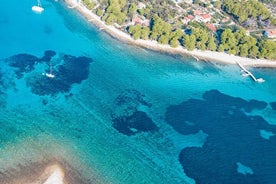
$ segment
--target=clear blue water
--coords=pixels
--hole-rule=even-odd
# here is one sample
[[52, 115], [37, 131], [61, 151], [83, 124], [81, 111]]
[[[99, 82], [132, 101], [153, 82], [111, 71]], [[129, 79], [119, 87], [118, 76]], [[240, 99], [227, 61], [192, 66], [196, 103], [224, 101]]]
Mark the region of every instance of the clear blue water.
[[[103, 183], [262, 183], [276, 183], [276, 116], [276, 78], [274, 69], [250, 69], [257, 76], [267, 80], [264, 84], [255, 83], [249, 78], [242, 77], [238, 67], [204, 62], [197, 62], [187, 56], [173, 56], [151, 51], [122, 43], [89, 24], [75, 11], [66, 7], [61, 1], [42, 1], [45, 11], [41, 14], [36, 14], [30, 9], [37, 1], [25, 0], [11, 0], [2, 4], [0, 8], [0, 117], [0, 171], [4, 170], [19, 163], [22, 165], [49, 157], [62, 158], [82, 173], [90, 182]], [[52, 79], [47, 78], [41, 74], [49, 71], [51, 66], [56, 77]], [[264, 134], [269, 132], [269, 139]]]

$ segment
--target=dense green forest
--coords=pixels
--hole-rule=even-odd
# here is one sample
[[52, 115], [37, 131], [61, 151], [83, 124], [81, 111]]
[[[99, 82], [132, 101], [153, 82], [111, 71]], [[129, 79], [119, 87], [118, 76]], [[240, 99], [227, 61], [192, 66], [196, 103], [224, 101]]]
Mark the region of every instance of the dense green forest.
[[[127, 31], [134, 39], [155, 40], [161, 44], [169, 44], [173, 47], [177, 47], [180, 46], [189, 50], [199, 49], [202, 50], [209, 50], [229, 53], [230, 54], [253, 58], [259, 58], [276, 59], [276, 42], [265, 38], [266, 37], [254, 37], [246, 35], [246, 30], [238, 26], [231, 28], [224, 27], [218, 28], [215, 33], [211, 31], [202, 23], [196, 21], [192, 21], [187, 25], [184, 26], [180, 20], [182, 15], [177, 8], [175, 3], [171, 0], [128, 0], [99, 0], [99, 4], [95, 8], [95, 2], [88, 0], [83, 0], [84, 4], [95, 13], [108, 25], [118, 24], [123, 31]], [[270, 12], [262, 3], [255, 0], [240, 1], [238, 0], [222, 0], [217, 6], [227, 13], [240, 24], [250, 19], [257, 21], [265, 21], [270, 20], [270, 24], [275, 24], [275, 17], [272, 16]], [[138, 24], [134, 25], [130, 25], [133, 15], [138, 15], [149, 21], [149, 25], [144, 25]]]
[[249, 19], [259, 20], [260, 21], [269, 20], [272, 25], [276, 25], [276, 18], [272, 16], [270, 12], [262, 3], [257, 1], [258, 0], [249, 0], [245, 1], [235, 0], [224, 0], [222, 4], [222, 9], [231, 15], [240, 23], [242, 23]]

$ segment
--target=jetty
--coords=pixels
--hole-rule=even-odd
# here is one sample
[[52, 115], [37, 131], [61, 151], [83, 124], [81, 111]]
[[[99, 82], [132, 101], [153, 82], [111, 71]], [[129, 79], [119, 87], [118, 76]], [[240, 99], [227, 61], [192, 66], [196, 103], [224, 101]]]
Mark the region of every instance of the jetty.
[[66, 6], [70, 9], [73, 9], [77, 7], [79, 5], [77, 4], [70, 6]]
[[261, 83], [266, 81], [262, 78], [258, 78], [258, 79], [249, 71], [241, 64], [237, 61], [236, 60], [237, 65], [241, 68], [244, 73], [243, 76], [249, 76], [256, 82], [258, 82]]
[[195, 59], [197, 60], [195, 61], [199, 61], [199, 58], [192, 54], [190, 55]]

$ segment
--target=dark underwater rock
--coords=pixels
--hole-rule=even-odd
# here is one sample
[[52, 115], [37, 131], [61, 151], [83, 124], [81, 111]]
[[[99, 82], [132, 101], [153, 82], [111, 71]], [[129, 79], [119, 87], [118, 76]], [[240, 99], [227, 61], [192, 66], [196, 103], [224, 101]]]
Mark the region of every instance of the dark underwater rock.
[[133, 115], [127, 116], [116, 117], [112, 120], [113, 122], [113, 127], [121, 133], [129, 136], [133, 135], [137, 133], [144, 132], [153, 131], [157, 130], [157, 126], [154, 123], [151, 118], [149, 118], [145, 112], [139, 111], [137, 111], [132, 114]]
[[50, 62], [53, 56], [54, 57], [56, 54], [56, 52], [51, 50], [48, 50], [44, 52], [44, 56], [39, 60], [43, 61]]
[[22, 78], [24, 72], [31, 72], [34, 68], [35, 63], [39, 60], [36, 56], [31, 55], [27, 54], [19, 54], [12, 56], [4, 60], [8, 63], [9, 67], [10, 66], [14, 68], [15, 68], [15, 72], [17, 76], [17, 78]]
[[[267, 106], [266, 102], [255, 100], [248, 101], [241, 98], [233, 97], [222, 93], [216, 90], [211, 90], [203, 93], [203, 99], [190, 99], [178, 105], [173, 105], [168, 107], [166, 113], [166, 122], [172, 126], [176, 131], [184, 135], [193, 134], [201, 130], [208, 135], [206, 141], [202, 147], [189, 147], [182, 150], [179, 156], [179, 160], [186, 174], [200, 184], [202, 183], [219, 184], [224, 183], [228, 184], [241, 183], [276, 183], [276, 177], [275, 173], [276, 169], [276, 136], [272, 136], [268, 141], [260, 136], [260, 130], [264, 130], [276, 133], [276, 126], [268, 124], [263, 117], [249, 114], [255, 109], [259, 110], [263, 109]], [[239, 162], [251, 168], [254, 173], [245, 175], [237, 172], [237, 166], [238, 161]]]
[[275, 109], [276, 111], [276, 102], [271, 102], [270, 105], [274, 111]]
[[[45, 76], [46, 75], [39, 75], [29, 79], [28, 78], [27, 85], [31, 87], [31, 91], [36, 94], [39, 95], [55, 95], [58, 93], [66, 93], [70, 91], [72, 85], [75, 84], [80, 84], [82, 81], [87, 79], [89, 75], [89, 70], [90, 64], [93, 60], [91, 58], [85, 57], [77, 57], [69, 55], [64, 55], [62, 59], [63, 61], [61, 65], [56, 66], [52, 66], [52, 72], [55, 76], [54, 78], [50, 78]], [[55, 54], [52, 52], [47, 53], [52, 56]]]

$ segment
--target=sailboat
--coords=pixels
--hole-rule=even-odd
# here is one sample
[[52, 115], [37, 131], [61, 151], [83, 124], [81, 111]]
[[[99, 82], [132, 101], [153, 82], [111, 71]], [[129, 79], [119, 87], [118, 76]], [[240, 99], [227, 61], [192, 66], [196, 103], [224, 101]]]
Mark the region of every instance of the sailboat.
[[56, 76], [53, 74], [52, 67], [51, 65], [50, 67], [50, 72], [48, 73], [42, 73], [42, 75], [44, 75], [49, 78], [54, 78]]
[[32, 7], [32, 11], [39, 13], [43, 12], [44, 10], [44, 9], [41, 4], [40, 0], [37, 0], [38, 5], [36, 6], [37, 5], [33, 6]]

